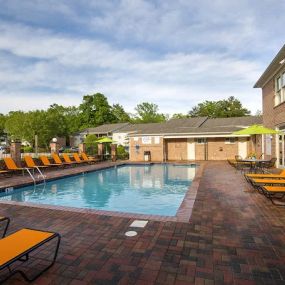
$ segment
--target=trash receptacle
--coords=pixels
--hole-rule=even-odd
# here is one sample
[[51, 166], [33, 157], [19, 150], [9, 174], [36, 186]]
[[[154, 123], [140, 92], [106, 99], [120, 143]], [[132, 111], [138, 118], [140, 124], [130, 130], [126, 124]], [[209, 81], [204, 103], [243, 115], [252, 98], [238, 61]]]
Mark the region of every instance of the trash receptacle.
[[144, 151], [144, 161], [151, 161], [151, 152], [149, 151]]

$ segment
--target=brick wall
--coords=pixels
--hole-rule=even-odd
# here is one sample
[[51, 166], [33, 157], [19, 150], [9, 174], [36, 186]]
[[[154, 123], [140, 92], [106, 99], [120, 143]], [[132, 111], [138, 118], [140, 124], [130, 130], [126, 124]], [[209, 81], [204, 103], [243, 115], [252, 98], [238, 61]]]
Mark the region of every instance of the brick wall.
[[177, 138], [178, 139], [173, 139], [165, 140], [166, 152], [167, 161], [168, 160], [173, 160], [177, 161], [182, 160], [186, 160], [188, 159], [187, 150], [187, 139], [183, 139]]
[[[159, 143], [155, 143], [155, 137], [150, 137], [150, 144], [143, 144], [141, 136], [136, 139], [130, 137], [130, 161], [144, 161], [144, 151], [151, 151], [151, 161], [156, 161], [160, 162], [163, 161], [164, 155], [168, 160], [173, 161], [188, 160], [187, 139], [183, 139], [179, 138], [175, 139], [165, 139], [164, 142], [161, 136], [159, 140]], [[229, 145], [225, 142], [225, 138], [208, 138], [207, 149], [208, 147], [208, 160], [221, 160], [234, 159], [238, 152], [238, 141]], [[196, 160], [204, 160], [205, 144], [198, 144], [196, 141], [195, 146], [195, 154]], [[252, 143], [251, 141], [247, 141], [248, 153], [254, 152], [251, 147]], [[261, 145], [259, 144], [259, 148], [258, 153], [261, 152]]]
[[[275, 107], [274, 106], [274, 97], [275, 93], [274, 86], [274, 78], [273, 78], [263, 87], [262, 91], [263, 109], [263, 122], [265, 126], [271, 128], [275, 129], [276, 125], [277, 126], [285, 125], [285, 104], [284, 102], [279, 105]], [[279, 137], [274, 135], [273, 134], [272, 143], [272, 155], [271, 157], [275, 157], [277, 156], [276, 151], [276, 137]], [[266, 158], [271, 158], [269, 157], [271, 156], [266, 156]]]
[[150, 151], [151, 153], [151, 161], [162, 162], [164, 157], [164, 147], [163, 138], [161, 137], [159, 138], [159, 142], [158, 144], [156, 140], [155, 142], [155, 137], [150, 137], [151, 144], [144, 144], [141, 137], [137, 137], [137, 141], [135, 138], [130, 138], [130, 160], [133, 161], [144, 161], [144, 152], [146, 151]]
[[[207, 148], [208, 150], [208, 160], [222, 160], [233, 159], [236, 157], [234, 156], [238, 154], [238, 140], [234, 143], [230, 144], [226, 144], [225, 142], [225, 138], [208, 138]], [[195, 146], [196, 156], [196, 160], [204, 160], [205, 146], [204, 144], [199, 144], [196, 142]]]

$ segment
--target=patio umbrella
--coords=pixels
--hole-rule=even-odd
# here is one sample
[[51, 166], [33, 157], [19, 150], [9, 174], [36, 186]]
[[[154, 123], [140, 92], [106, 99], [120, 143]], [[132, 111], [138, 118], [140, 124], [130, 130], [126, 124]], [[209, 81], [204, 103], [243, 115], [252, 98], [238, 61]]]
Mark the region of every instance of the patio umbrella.
[[[262, 125], [253, 125], [238, 131], [236, 131], [231, 134], [236, 135], [254, 135], [255, 137], [255, 143], [252, 142], [252, 143], [254, 147], [256, 152], [256, 135], [271, 134], [279, 134], [280, 132], [273, 129], [267, 128]], [[262, 143], [263, 145], [263, 142]]]
[[112, 138], [105, 137], [100, 139], [96, 142], [101, 143], [114, 143], [116, 142], [111, 139]]
[[253, 125], [238, 131], [233, 132], [233, 135], [250, 135], [267, 134], [279, 134], [280, 132], [273, 129], [267, 128], [261, 125]]

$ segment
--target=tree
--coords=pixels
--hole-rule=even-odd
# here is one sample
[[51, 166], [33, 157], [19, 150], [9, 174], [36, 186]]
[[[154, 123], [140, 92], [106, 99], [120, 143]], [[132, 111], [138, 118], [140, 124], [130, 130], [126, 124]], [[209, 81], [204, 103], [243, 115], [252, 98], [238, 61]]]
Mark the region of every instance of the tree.
[[142, 103], [137, 105], [135, 109], [137, 113], [137, 114], [135, 117], [135, 122], [140, 123], [155, 123], [162, 122], [166, 121], [166, 116], [163, 114], [158, 113], [158, 107], [156, 104], [145, 102]]
[[205, 116], [211, 118], [235, 117], [248, 116], [250, 115], [250, 111], [242, 106], [241, 102], [239, 100], [232, 96], [231, 95], [228, 99], [216, 101], [206, 101], [202, 103], [200, 103], [189, 111], [188, 115], [191, 117], [201, 117]]
[[11, 139], [17, 139], [21, 140], [25, 138], [26, 134], [26, 126], [25, 128], [26, 122], [26, 114], [22, 111], [10, 111], [8, 115], [5, 124], [5, 129], [9, 135]]
[[82, 128], [93, 127], [104, 124], [116, 122], [116, 118], [112, 112], [112, 109], [108, 102], [107, 98], [102, 94], [101, 93], [97, 93], [92, 95], [87, 95], [83, 97], [83, 102], [79, 107], [79, 109], [81, 113], [81, 120]]
[[4, 115], [0, 113], [0, 136], [4, 134], [5, 130], [5, 124], [7, 117]]
[[116, 119], [116, 122], [120, 123], [129, 122], [131, 121], [130, 115], [126, 112], [125, 111], [122, 105], [118, 104], [113, 104], [112, 109], [112, 113]]
[[176, 113], [172, 115], [171, 119], [176, 119], [189, 118], [189, 115], [185, 114], [187, 115], [180, 113]]
[[98, 150], [98, 144], [97, 142], [98, 138], [93, 134], [89, 134], [91, 135], [87, 135], [84, 141], [85, 145], [86, 143], [87, 153], [92, 154], [97, 154]]

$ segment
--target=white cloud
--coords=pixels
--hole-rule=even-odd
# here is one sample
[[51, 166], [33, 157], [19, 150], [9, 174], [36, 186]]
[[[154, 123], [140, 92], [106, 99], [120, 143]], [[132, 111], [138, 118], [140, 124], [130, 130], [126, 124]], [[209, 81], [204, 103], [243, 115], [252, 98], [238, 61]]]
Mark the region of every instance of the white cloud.
[[[258, 6], [248, 4], [248, 1], [231, 2], [219, 0], [213, 3], [209, 1], [148, 1], [136, 0], [91, 2], [87, 1], [59, 1], [57, 10], [51, 1], [36, 1], [35, 3], [12, 0], [4, 4], [10, 6], [10, 21], [0, 21], [0, 112], [6, 112], [11, 109], [21, 109], [44, 108], [55, 102], [60, 104], [69, 105], [79, 104], [83, 95], [101, 92], [106, 95], [111, 103], [121, 103], [128, 111], [132, 111], [136, 104], [143, 101], [150, 101], [159, 105], [162, 113], [186, 112], [199, 102], [206, 100], [217, 100], [233, 96], [239, 98], [245, 106], [254, 111], [261, 108], [261, 95], [259, 90], [254, 90], [252, 86], [271, 59], [281, 46], [282, 38], [272, 36], [272, 22], [278, 32], [281, 25], [260, 16], [264, 13], [280, 15], [279, 9], [273, 9], [269, 2], [265, 1]], [[74, 28], [85, 28], [82, 32], [55, 28], [58, 17]], [[55, 24], [36, 18], [31, 25], [29, 21], [33, 14], [48, 12], [43, 18], [54, 16]], [[271, 24], [270, 28], [264, 25], [261, 21]], [[261, 55], [261, 59], [253, 55]]]

